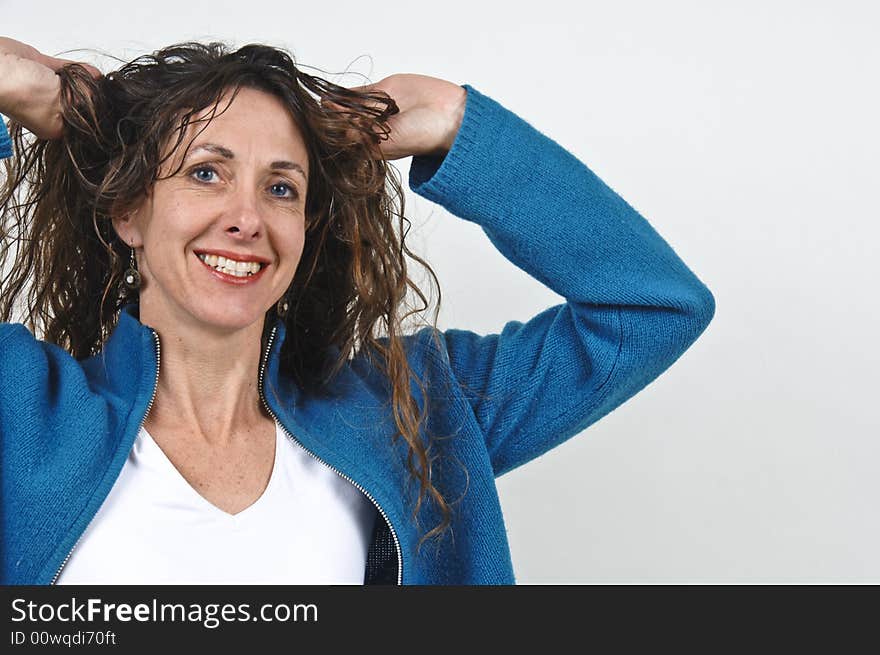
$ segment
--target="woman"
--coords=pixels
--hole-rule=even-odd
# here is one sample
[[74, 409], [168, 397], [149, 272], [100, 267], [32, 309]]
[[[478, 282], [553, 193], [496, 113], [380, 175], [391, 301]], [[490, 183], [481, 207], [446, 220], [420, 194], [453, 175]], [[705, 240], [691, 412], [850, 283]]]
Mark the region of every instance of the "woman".
[[[498, 584], [515, 582], [494, 479], [578, 433], [638, 392], [673, 363], [705, 329], [714, 314], [714, 297], [641, 216], [567, 151], [475, 88], [420, 75], [394, 75], [372, 85], [348, 90], [302, 72], [286, 54], [270, 47], [181, 44], [139, 59], [106, 76], [4, 38], [0, 43], [0, 112], [10, 117], [10, 140], [0, 133], [0, 147], [10, 157], [2, 203], [4, 277], [0, 291], [0, 417], [4, 516], [3, 582], [8, 584], [93, 583], [278, 583]], [[404, 240], [403, 193], [386, 161], [413, 155], [408, 183], [414, 192], [481, 226], [504, 256], [567, 299], [524, 323], [512, 321], [490, 336], [429, 325], [405, 335], [401, 315], [408, 286], [426, 301], [406, 273]], [[23, 311], [26, 325], [11, 323]]]

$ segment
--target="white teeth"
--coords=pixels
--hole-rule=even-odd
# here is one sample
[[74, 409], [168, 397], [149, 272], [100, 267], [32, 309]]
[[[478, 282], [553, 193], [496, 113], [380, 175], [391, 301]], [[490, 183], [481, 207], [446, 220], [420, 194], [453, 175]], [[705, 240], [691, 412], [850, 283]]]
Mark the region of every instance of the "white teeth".
[[257, 262], [247, 262], [230, 259], [221, 256], [206, 254], [199, 254], [198, 257], [208, 265], [219, 271], [235, 277], [243, 277], [256, 274], [261, 268], [261, 264]]

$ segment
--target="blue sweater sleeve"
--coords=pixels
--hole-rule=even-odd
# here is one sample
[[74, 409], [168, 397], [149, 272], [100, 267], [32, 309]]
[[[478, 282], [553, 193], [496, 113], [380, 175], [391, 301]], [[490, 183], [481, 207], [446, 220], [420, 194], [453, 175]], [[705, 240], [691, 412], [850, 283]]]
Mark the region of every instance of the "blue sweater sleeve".
[[408, 181], [414, 192], [439, 204], [458, 217], [479, 224], [490, 240], [507, 259], [566, 299], [525, 322], [508, 321], [499, 334], [481, 335], [461, 329], [447, 329], [442, 335], [443, 354], [481, 429], [496, 477], [528, 461], [582, 431], [641, 390], [675, 362], [706, 328], [715, 313], [714, 297], [650, 224], [571, 153], [492, 99], [466, 84], [467, 98], [462, 125], [446, 157], [414, 157]]
[[0, 114], [0, 159], [10, 157], [12, 154], [11, 144], [4, 117]]

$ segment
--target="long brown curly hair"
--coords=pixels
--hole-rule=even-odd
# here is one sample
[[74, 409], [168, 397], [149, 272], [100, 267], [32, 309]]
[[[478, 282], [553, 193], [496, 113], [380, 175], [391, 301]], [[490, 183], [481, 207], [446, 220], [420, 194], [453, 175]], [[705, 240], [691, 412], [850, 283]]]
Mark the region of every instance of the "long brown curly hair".
[[[182, 145], [187, 126], [198, 122], [200, 112], [219, 103], [225, 92], [251, 86], [281, 98], [306, 138], [310, 168], [306, 204], [306, 240], [300, 263], [287, 294], [290, 304], [281, 356], [282, 371], [305, 390], [318, 390], [354, 356], [364, 352], [389, 382], [396, 432], [389, 447], [402, 437], [408, 446], [407, 467], [419, 490], [412, 512], [417, 526], [421, 503], [432, 502], [443, 519], [419, 541], [443, 534], [451, 523], [451, 508], [432, 481], [431, 439], [421, 439], [418, 431], [428, 412], [425, 385], [410, 369], [404, 348], [403, 321], [429, 308], [424, 294], [408, 276], [405, 255], [427, 268], [438, 291], [432, 333], [435, 337], [440, 298], [438, 280], [430, 266], [404, 244], [410, 221], [404, 217], [404, 196], [397, 170], [382, 157], [378, 145], [389, 133], [387, 119], [399, 111], [393, 99], [382, 91], [358, 92], [302, 72], [288, 52], [264, 45], [248, 45], [233, 51], [223, 43], [181, 43], [141, 57], [98, 79], [77, 63], [60, 68], [64, 137], [56, 140], [35, 139], [14, 122], [9, 122], [14, 156], [5, 162], [6, 179], [0, 197], [0, 321], [22, 320], [34, 334], [61, 347], [80, 360], [99, 353], [116, 324], [123, 304], [137, 300], [119, 291], [129, 252], [112, 227], [111, 218], [136, 209], [158, 177], [161, 165]], [[410, 389], [413, 377], [426, 401], [421, 413]], [[419, 296], [421, 308], [406, 305], [407, 288]], [[338, 347], [339, 355], [328, 369], [325, 352]], [[274, 320], [274, 307], [267, 314], [266, 327]]]

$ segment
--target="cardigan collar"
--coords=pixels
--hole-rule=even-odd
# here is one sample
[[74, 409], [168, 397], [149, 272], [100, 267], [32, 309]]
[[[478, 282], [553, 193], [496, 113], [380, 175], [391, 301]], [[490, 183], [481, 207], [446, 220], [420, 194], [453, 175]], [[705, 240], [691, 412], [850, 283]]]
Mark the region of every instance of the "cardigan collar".
[[[138, 303], [130, 303], [122, 306], [117, 324], [98, 356], [102, 363], [102, 370], [111, 389], [123, 397], [133, 401], [148, 387], [158, 382], [158, 368], [161, 364], [161, 338], [156, 330], [140, 321]], [[272, 353], [267, 353], [264, 348], [260, 358], [260, 365], [269, 369], [272, 362], [267, 360], [267, 354], [277, 361], [286, 333], [286, 328], [283, 322], [276, 318], [269, 328], [274, 335], [270, 343]], [[286, 390], [294, 398], [299, 397], [299, 389], [294, 385], [286, 385]], [[133, 386], [133, 377], [139, 382]]]
[[[403, 560], [407, 558], [405, 545], [418, 539], [404, 503], [408, 488], [405, 439], [391, 440], [395, 425], [383, 382], [361, 360], [346, 364], [321, 394], [304, 394], [291, 378], [280, 370], [280, 352], [287, 332], [283, 321], [277, 320], [271, 325], [260, 361], [260, 393], [269, 410], [289, 435], [308, 452], [358, 487], [386, 514], [400, 542]], [[152, 404], [161, 364], [161, 338], [154, 329], [139, 322], [139, 305], [127, 304], [122, 308], [117, 325], [98, 356], [103, 362], [100, 386], [109, 385], [109, 392], [128, 401], [143, 423]]]

